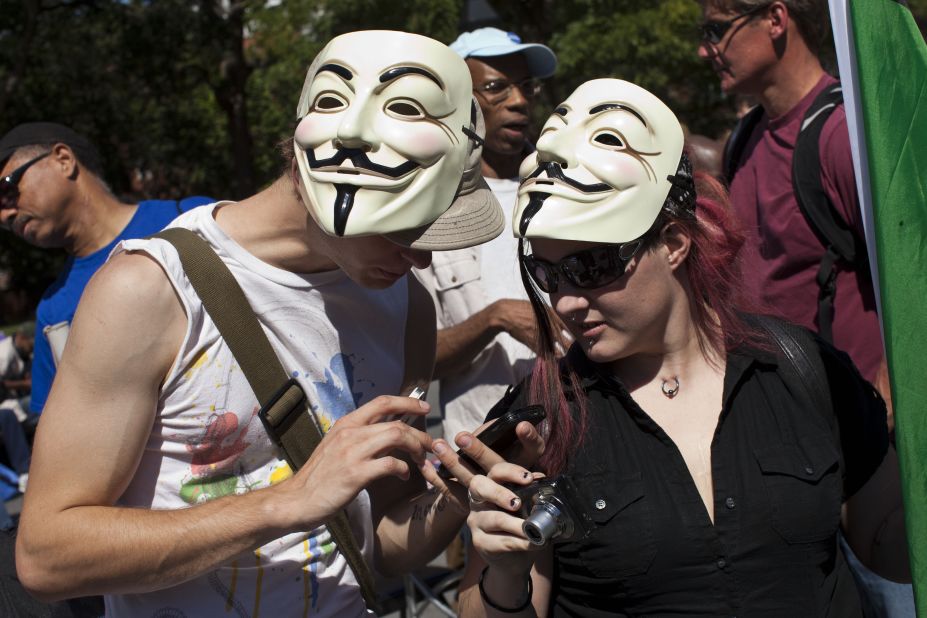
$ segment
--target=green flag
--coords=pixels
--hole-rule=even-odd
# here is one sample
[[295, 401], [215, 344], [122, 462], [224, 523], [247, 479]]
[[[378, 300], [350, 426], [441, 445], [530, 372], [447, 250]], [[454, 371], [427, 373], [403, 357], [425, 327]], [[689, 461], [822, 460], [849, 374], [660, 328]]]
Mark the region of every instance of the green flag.
[[867, 223], [867, 237], [881, 303], [880, 311], [891, 380], [896, 428], [896, 438], [901, 467], [906, 523], [918, 614], [927, 617], [927, 47], [906, 3], [893, 0], [830, 0], [851, 138], [860, 142], [854, 146], [863, 216]]

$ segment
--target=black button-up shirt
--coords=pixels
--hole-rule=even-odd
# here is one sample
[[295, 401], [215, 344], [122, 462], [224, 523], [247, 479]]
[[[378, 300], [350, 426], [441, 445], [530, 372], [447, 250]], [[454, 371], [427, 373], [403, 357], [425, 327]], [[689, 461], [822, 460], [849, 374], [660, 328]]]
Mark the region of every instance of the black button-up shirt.
[[[553, 616], [830, 616], [843, 618], [862, 615], [856, 588], [837, 543], [841, 503], [863, 485], [880, 464], [888, 447], [884, 403], [843, 354], [825, 345], [822, 350], [834, 411], [819, 411], [792, 395], [773, 355], [755, 351], [727, 355], [722, 410], [710, 449], [716, 519], [712, 523], [680, 452], [665, 432], [642, 410], [618, 381], [600, 374], [584, 357], [574, 361], [588, 399], [588, 430], [566, 468], [595, 524], [593, 533], [579, 542], [555, 543], [554, 587], [551, 600]], [[523, 389], [516, 389], [491, 412], [491, 418], [520, 403]]]

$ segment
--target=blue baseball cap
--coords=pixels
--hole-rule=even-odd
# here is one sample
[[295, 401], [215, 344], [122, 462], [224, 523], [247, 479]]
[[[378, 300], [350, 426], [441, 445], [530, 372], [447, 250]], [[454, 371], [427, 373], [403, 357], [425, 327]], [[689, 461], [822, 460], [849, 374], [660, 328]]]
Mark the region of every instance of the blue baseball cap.
[[461, 34], [449, 47], [465, 59], [470, 57], [483, 58], [503, 56], [518, 53], [522, 53], [525, 57], [532, 77], [539, 78], [550, 77], [556, 71], [557, 60], [553, 51], [545, 45], [534, 43], [522, 43], [520, 38], [517, 34], [490, 27], [486, 27]]

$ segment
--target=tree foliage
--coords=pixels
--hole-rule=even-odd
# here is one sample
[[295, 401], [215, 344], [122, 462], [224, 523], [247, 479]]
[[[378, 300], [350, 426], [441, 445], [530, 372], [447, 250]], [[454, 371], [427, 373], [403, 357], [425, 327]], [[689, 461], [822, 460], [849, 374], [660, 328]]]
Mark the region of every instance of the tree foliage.
[[[220, 0], [6, 0], [0, 13], [0, 134], [23, 121], [54, 120], [67, 124], [91, 138], [104, 154], [106, 178], [116, 193], [132, 201], [152, 197], [175, 198], [195, 194], [234, 199], [252, 193], [281, 173], [283, 162], [276, 146], [293, 134], [296, 102], [311, 59], [333, 35], [360, 29], [395, 29], [421, 33], [447, 43], [457, 37], [465, 11], [464, 0]], [[580, 83], [595, 77], [614, 76], [641, 84], [665, 100], [694, 131], [714, 136], [730, 125], [734, 114], [730, 103], [721, 96], [716, 79], [696, 53], [699, 6], [691, 0], [488, 0], [498, 15], [497, 26], [520, 33], [525, 41], [544, 41], [559, 54], [558, 72], [547, 84], [536, 112], [537, 124]], [[60, 263], [60, 256], [38, 252], [0, 232], [0, 269], [10, 270], [30, 286], [42, 286]], [[923, 9], [926, 0], [912, 1], [912, 7]]]
[[714, 135], [730, 124], [734, 111], [722, 98], [715, 76], [697, 54], [696, 25], [700, 17], [699, 5], [691, 0], [666, 0], [644, 3], [631, 0], [552, 0], [541, 2], [514, 2], [495, 2], [494, 7], [505, 16], [512, 29], [528, 33], [531, 40], [546, 41], [558, 54], [559, 65], [556, 77], [547, 89], [548, 103], [552, 105], [566, 97], [580, 83], [596, 77], [615, 77], [639, 84], [663, 99], [693, 131]]

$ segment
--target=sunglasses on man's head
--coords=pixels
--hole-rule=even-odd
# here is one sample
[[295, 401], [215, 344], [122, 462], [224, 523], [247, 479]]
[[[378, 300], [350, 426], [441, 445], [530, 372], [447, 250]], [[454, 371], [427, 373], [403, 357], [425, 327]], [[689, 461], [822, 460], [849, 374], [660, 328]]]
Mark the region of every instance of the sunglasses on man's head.
[[721, 42], [725, 35], [735, 22], [745, 17], [749, 17], [762, 10], [768, 7], [768, 5], [760, 5], [726, 20], [709, 20], [702, 23], [698, 26], [701, 39], [709, 44], [716, 45]]
[[559, 279], [562, 275], [573, 287], [584, 289], [594, 289], [608, 285], [616, 281], [624, 274], [628, 264], [644, 242], [644, 236], [623, 244], [599, 246], [571, 254], [554, 263], [536, 257], [532, 254], [524, 255], [523, 260], [528, 273], [540, 289], [546, 293], [556, 293], [559, 288]]
[[0, 200], [6, 202], [13, 199], [18, 196], [18, 184], [27, 169], [40, 160], [50, 155], [52, 152], [47, 152], [31, 159], [18, 167], [8, 175], [0, 179]]

